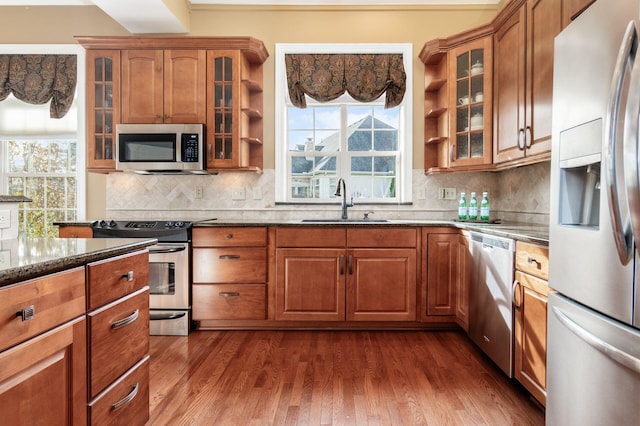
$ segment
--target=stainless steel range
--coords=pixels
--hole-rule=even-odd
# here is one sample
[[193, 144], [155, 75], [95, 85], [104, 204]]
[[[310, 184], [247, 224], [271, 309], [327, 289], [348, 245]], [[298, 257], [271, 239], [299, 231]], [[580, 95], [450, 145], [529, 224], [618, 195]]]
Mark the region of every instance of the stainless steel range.
[[150, 328], [150, 335], [176, 335], [185, 336], [189, 334], [191, 321], [190, 286], [190, 272], [191, 232], [192, 222], [184, 221], [125, 221], [102, 220], [92, 223], [93, 238], [156, 238], [159, 243], [149, 248]]

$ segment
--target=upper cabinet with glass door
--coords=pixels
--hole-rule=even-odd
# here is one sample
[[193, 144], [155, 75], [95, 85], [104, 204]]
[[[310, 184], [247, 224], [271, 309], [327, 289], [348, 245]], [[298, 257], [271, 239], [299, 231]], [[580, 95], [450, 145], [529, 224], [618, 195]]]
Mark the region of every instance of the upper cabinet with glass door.
[[492, 123], [491, 93], [492, 59], [491, 49], [492, 41], [490, 36], [453, 49], [449, 53], [450, 68], [451, 72], [450, 76], [452, 83], [450, 93], [451, 99], [450, 104], [455, 106], [455, 113], [451, 113], [450, 130], [450, 167], [485, 165], [492, 163], [491, 147]]
[[119, 110], [120, 84], [119, 76], [120, 68], [120, 52], [116, 50], [89, 50], [86, 55], [87, 73], [87, 171], [106, 173], [113, 170], [115, 165], [115, 154], [114, 150], [115, 134], [115, 126], [119, 121], [120, 114]]
[[457, 171], [466, 171], [490, 169], [492, 165], [492, 65], [493, 61], [492, 48], [492, 27], [489, 25], [445, 39], [439, 39], [426, 43], [419, 56], [425, 65], [425, 174]]

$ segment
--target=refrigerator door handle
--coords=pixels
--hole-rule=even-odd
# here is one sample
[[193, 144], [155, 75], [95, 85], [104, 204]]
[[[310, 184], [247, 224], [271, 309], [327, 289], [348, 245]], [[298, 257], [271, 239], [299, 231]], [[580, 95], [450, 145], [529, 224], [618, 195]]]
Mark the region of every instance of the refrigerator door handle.
[[[613, 234], [619, 258], [623, 265], [628, 264], [632, 257], [633, 243], [633, 235], [628, 219], [623, 223], [620, 207], [620, 202], [617, 181], [618, 170], [616, 156], [616, 149], [618, 142], [618, 125], [624, 80], [628, 63], [636, 56], [637, 44], [637, 30], [633, 20], [627, 26], [620, 49], [617, 56], [610, 93], [610, 97], [605, 124], [606, 164], [609, 198], [609, 209], [612, 220]], [[625, 124], [625, 151], [629, 144], [627, 139], [629, 106], [633, 96], [628, 96]], [[631, 86], [635, 84], [633, 80], [638, 67], [634, 65]], [[637, 123], [638, 115], [634, 115]], [[638, 157], [634, 156], [634, 160]]]
[[557, 319], [568, 329], [588, 344], [612, 360], [637, 373], [640, 373], [640, 359], [637, 358], [625, 352], [601, 339], [582, 327], [570, 318], [558, 307], [553, 307], [552, 310]]

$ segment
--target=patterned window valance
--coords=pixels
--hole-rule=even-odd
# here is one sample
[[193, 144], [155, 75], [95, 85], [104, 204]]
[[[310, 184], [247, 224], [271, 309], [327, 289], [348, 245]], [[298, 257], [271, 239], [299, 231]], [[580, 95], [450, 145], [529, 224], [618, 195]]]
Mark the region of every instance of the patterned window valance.
[[295, 107], [306, 108], [305, 94], [320, 102], [326, 102], [338, 98], [346, 91], [356, 100], [362, 102], [371, 102], [386, 93], [385, 108], [397, 107], [402, 101], [406, 87], [406, 75], [404, 70], [402, 54], [286, 54], [285, 58], [287, 81], [290, 99]]
[[44, 104], [50, 100], [50, 118], [61, 118], [67, 113], [73, 101], [77, 77], [77, 55], [0, 55], [0, 101], [4, 101], [11, 92], [18, 99], [31, 104]]

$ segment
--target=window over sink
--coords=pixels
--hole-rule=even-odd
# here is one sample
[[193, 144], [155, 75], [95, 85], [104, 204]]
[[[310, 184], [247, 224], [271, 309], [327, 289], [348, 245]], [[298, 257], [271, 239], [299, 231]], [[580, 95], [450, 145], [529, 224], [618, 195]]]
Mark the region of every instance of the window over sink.
[[[339, 178], [345, 179], [347, 186], [347, 199], [352, 197], [356, 203], [398, 203], [411, 201], [412, 135], [411, 127], [412, 105], [411, 44], [277, 44], [276, 49], [276, 202], [289, 203], [332, 203], [336, 201], [336, 186]], [[346, 93], [332, 101], [320, 102], [306, 97], [307, 108], [297, 108], [290, 100], [288, 91], [285, 64], [285, 55], [298, 53], [315, 54], [357, 53], [362, 54], [402, 53], [406, 79], [406, 89], [402, 103], [398, 107], [385, 108], [385, 95], [371, 102], [358, 102]]]

